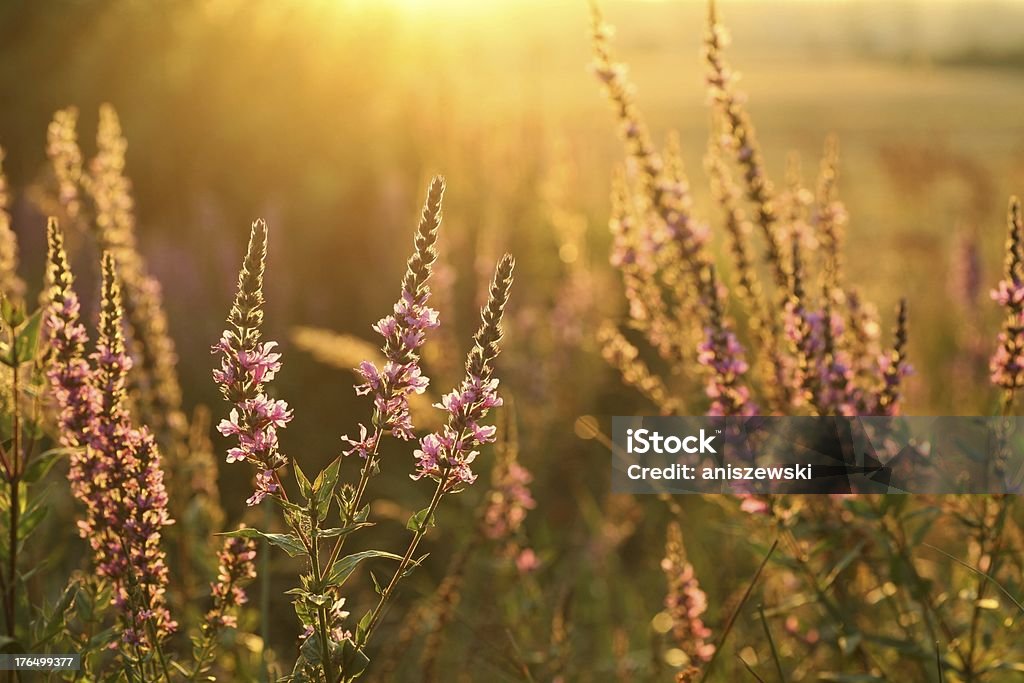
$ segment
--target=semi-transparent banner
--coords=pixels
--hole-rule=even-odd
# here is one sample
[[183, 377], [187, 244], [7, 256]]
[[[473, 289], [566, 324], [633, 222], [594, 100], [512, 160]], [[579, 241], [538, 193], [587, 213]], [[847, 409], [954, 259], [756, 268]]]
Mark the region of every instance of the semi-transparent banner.
[[1020, 493], [1024, 476], [1024, 417], [758, 417], [736, 418], [692, 417], [613, 417], [613, 491], [627, 493], [725, 493], [729, 494], [786, 493], [825, 494], [850, 493]]

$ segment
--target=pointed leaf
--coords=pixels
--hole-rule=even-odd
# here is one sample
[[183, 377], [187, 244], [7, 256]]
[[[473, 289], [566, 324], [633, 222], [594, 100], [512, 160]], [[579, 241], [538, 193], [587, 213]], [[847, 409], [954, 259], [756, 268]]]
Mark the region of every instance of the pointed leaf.
[[244, 528], [230, 532], [223, 532], [216, 535], [222, 536], [248, 538], [259, 538], [267, 540], [270, 544], [282, 549], [292, 557], [298, 557], [307, 555], [307, 551], [301, 540], [293, 534], [265, 533], [253, 528]]
[[421, 532], [435, 525], [434, 515], [431, 514], [429, 520], [426, 518], [430, 508], [424, 508], [411, 516], [407, 524], [407, 529], [416, 532]]
[[340, 558], [330, 569], [328, 575], [324, 578], [325, 587], [339, 587], [348, 579], [362, 561], [373, 558], [384, 558], [393, 559], [400, 562], [403, 558], [395, 554], [383, 551], [369, 550], [356, 553]]
[[293, 461], [293, 465], [296, 479], [300, 489], [300, 492], [304, 499], [308, 500], [312, 493], [312, 488], [310, 482], [303, 472], [297, 461]]
[[34, 359], [39, 345], [39, 341], [42, 316], [42, 309], [38, 309], [16, 330], [15, 355], [15, 363], [20, 364]]
[[321, 538], [329, 538], [348, 535], [350, 533], [362, 528], [374, 526], [373, 523], [365, 522], [351, 525], [345, 527], [341, 527], [322, 529], [318, 531], [318, 536]]
[[329, 466], [319, 473], [313, 485], [313, 493], [317, 510], [318, 519], [325, 519], [328, 514], [333, 494], [337, 484], [340, 470], [341, 456], [338, 456]]

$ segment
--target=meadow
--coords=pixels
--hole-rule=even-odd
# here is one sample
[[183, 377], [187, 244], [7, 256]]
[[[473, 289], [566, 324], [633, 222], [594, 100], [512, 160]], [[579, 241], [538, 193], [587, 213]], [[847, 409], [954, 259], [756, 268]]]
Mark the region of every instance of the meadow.
[[[622, 259], [623, 196], [641, 225], [668, 221], [645, 190], [644, 164], [601, 89], [621, 74], [595, 63], [591, 10], [584, 1], [182, 1], [154, 6], [131, 2], [11, 3], [0, 8], [0, 147], [17, 259], [0, 247], [3, 293], [28, 311], [2, 310], [9, 348], [36, 320], [38, 347], [5, 371], [4, 454], [25, 449], [9, 396], [30, 413], [30, 483], [6, 486], [7, 532], [14, 489], [39, 505], [5, 608], [3, 652], [88, 652], [86, 680], [267, 680], [476, 681], [953, 681], [999, 683], [1023, 680], [1024, 514], [1013, 496], [743, 499], [612, 495], [605, 442], [611, 416], [711, 410], [703, 385], [721, 347], [700, 363], [691, 327], [672, 328], [683, 359], [658, 353], [630, 306]], [[788, 236], [817, 221], [820, 163], [830, 135], [839, 141], [838, 194], [849, 217], [840, 249], [844, 280], [876, 308], [877, 356], [893, 349], [900, 301], [906, 298], [905, 356], [914, 373], [898, 377], [898, 408], [908, 415], [992, 415], [1007, 405], [989, 367], [1008, 310], [988, 295], [1007, 276], [1007, 199], [1024, 191], [1024, 5], [1014, 2], [724, 1], [717, 8], [733, 39], [727, 51], [780, 203]], [[711, 228], [702, 253], [732, 291], [737, 270], [705, 162], [711, 128], [723, 124], [707, 81], [705, 2], [600, 2], [615, 62], [625, 63], [652, 147], [671, 171], [648, 184], [668, 183]], [[145, 468], [132, 474], [165, 493], [173, 525], [155, 524], [164, 558], [143, 541], [140, 561], [167, 565], [142, 583], [79, 535], [77, 523], [104, 528], [85, 453], [104, 453], [129, 432], [128, 449], [144, 449], [146, 425], [161, 453], [163, 485]], [[66, 387], [83, 358], [105, 414], [123, 427], [96, 441]], [[679, 404], [624, 383], [608, 330], [618, 330]], [[107, 350], [91, 360], [71, 344], [55, 352], [54, 330], [70, 330], [68, 266], [86, 334]], [[760, 355], [756, 327], [741, 297], [724, 301], [718, 318], [735, 325], [752, 365]], [[806, 251], [808, 289], [830, 280], [824, 241]], [[473, 444], [420, 442], [447, 426], [474, 438]], [[365, 361], [402, 370], [386, 383], [353, 369]], [[756, 271], [780, 319], [792, 300], [771, 300], [771, 261]], [[837, 409], [795, 399], [777, 412]], [[748, 245], [760, 265], [766, 245], [754, 225]], [[453, 389], [465, 406], [429, 407]], [[750, 396], [769, 409], [768, 392], [753, 385]], [[407, 403], [415, 438], [401, 437]], [[686, 314], [707, 311], [710, 288]], [[759, 203], [740, 202], [754, 224]], [[732, 168], [741, 193], [743, 164]]]

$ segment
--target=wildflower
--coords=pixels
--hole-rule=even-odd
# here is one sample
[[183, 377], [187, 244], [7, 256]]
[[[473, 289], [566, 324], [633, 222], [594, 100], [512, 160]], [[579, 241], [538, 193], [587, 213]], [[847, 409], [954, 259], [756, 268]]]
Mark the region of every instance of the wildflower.
[[222, 628], [234, 628], [238, 625], [234, 610], [247, 602], [247, 596], [243, 586], [257, 576], [254, 561], [256, 554], [256, 546], [252, 539], [237, 537], [227, 537], [218, 555], [218, 572], [216, 581], [211, 583], [211, 592], [214, 602], [213, 608], [206, 614], [204, 628], [210, 630], [216, 630]]
[[428, 477], [443, 483], [444, 492], [456, 492], [473, 483], [477, 479], [470, 466], [478, 453], [477, 448], [494, 440], [496, 429], [492, 426], [482, 426], [478, 423], [487, 415], [490, 409], [502, 405], [502, 400], [497, 393], [498, 380], [493, 378], [494, 361], [499, 353], [499, 343], [502, 337], [501, 321], [510, 291], [514, 261], [507, 253], [499, 262], [490, 289], [488, 299], [481, 312], [481, 324], [474, 338], [474, 346], [467, 357], [465, 378], [460, 387], [447, 394], [436, 406], [448, 412], [448, 423], [440, 430], [420, 439], [420, 448], [414, 452], [417, 462], [413, 480]]
[[900, 301], [894, 346], [891, 350], [879, 358], [879, 369], [882, 375], [883, 383], [876, 410], [881, 414], [891, 416], [899, 414], [900, 386], [903, 378], [911, 374], [912, 368], [906, 361], [907, 325], [907, 308], [905, 299]]
[[260, 468], [255, 478], [256, 490], [246, 501], [251, 506], [259, 503], [267, 496], [280, 494], [278, 470], [286, 465], [289, 459], [279, 452], [278, 430], [285, 428], [292, 419], [292, 412], [285, 401], [269, 398], [263, 385], [273, 379], [281, 367], [281, 354], [275, 351], [277, 343], [261, 341], [264, 297], [262, 292], [268, 235], [266, 223], [260, 220], [253, 223], [247, 253], [239, 275], [238, 290], [228, 318], [228, 325], [219, 342], [212, 347], [212, 352], [221, 356], [221, 367], [212, 373], [226, 399], [234, 406], [228, 418], [220, 422], [217, 429], [222, 435], [237, 437], [238, 445], [228, 450], [227, 462], [247, 461]]
[[766, 256], [780, 290], [786, 287], [787, 278], [782, 249], [782, 239], [777, 226], [779, 218], [772, 184], [766, 175], [759, 145], [754, 127], [744, 106], [744, 97], [734, 89], [736, 76], [725, 61], [724, 50], [729, 44], [729, 36], [724, 26], [719, 23], [713, 2], [710, 8], [703, 50], [708, 72], [706, 78], [711, 99], [720, 115], [725, 131], [722, 141], [723, 148], [731, 150], [736, 161], [742, 169], [746, 188], [746, 195], [756, 208], [755, 219], [765, 237], [768, 248]]
[[1012, 402], [1013, 393], [1024, 384], [1024, 233], [1024, 225], [1022, 221], [1020, 201], [1015, 197], [1010, 202], [1004, 276], [990, 296], [1006, 310], [1006, 317], [998, 339], [998, 346], [990, 361], [991, 381], [1005, 390], [1004, 404]]
[[[378, 368], [374, 363], [364, 360], [355, 370], [363, 381], [355, 387], [357, 395], [373, 394], [374, 400], [373, 425], [380, 430], [389, 430], [400, 439], [409, 440], [415, 437], [409, 406], [409, 396], [424, 393], [430, 380], [421, 373], [419, 351], [426, 339], [426, 332], [439, 326], [437, 311], [427, 306], [431, 291], [427, 283], [437, 256], [435, 245], [441, 220], [441, 206], [445, 185], [442, 177], [436, 176], [431, 183], [415, 239], [415, 250], [408, 262], [400, 297], [393, 309], [393, 314], [386, 316], [373, 325], [373, 329], [385, 339], [382, 349], [385, 359], [383, 367]], [[355, 447], [346, 453], [358, 452], [364, 458], [375, 444], [367, 444], [364, 438], [357, 442], [344, 438]]]
[[[60, 410], [58, 416], [62, 444], [69, 447], [79, 445], [78, 435], [87, 433], [95, 421], [99, 406], [98, 390], [90, 383], [90, 367], [85, 358], [85, 347], [89, 336], [80, 320], [80, 303], [73, 286], [74, 280], [65, 252], [62, 232], [58, 229], [55, 219], [51, 218], [47, 226], [48, 262], [46, 277], [48, 303], [44, 315], [44, 329], [52, 360], [48, 373], [49, 382]], [[78, 479], [84, 476], [83, 468], [88, 464], [85, 453], [77, 451], [72, 455], [70, 476]]]
[[712, 634], [703, 622], [701, 617], [707, 609], [707, 600], [706, 595], [699, 585], [692, 565], [686, 561], [682, 538], [682, 531], [677, 523], [673, 522], [669, 525], [666, 546], [666, 555], [660, 564], [666, 576], [668, 590], [665, 601], [666, 611], [672, 619], [672, 632], [675, 644], [687, 654], [692, 661], [709, 661], [715, 652], [715, 645], [709, 641]]
[[0, 290], [4, 295], [18, 299], [24, 295], [25, 283], [17, 276], [18, 254], [18, 246], [16, 237], [10, 226], [10, 216], [8, 212], [10, 201], [6, 179], [2, 170], [2, 163], [4, 159], [4, 151], [0, 147]]
[[47, 326], [46, 336], [54, 350], [48, 377], [58, 404], [63, 444], [80, 448], [73, 457], [69, 475], [72, 494], [86, 507], [85, 517], [78, 522], [79, 532], [92, 548], [97, 573], [110, 579], [115, 587], [114, 601], [124, 618], [123, 639], [142, 648], [156, 647], [162, 639], [177, 629], [164, 601], [169, 577], [161, 544], [162, 528], [173, 523], [168, 513], [159, 451], [149, 430], [134, 428], [126, 405], [126, 376], [132, 364], [125, 348], [121, 299], [112, 256], [104, 253], [102, 305], [96, 349], [87, 362], [82, 356], [87, 335], [78, 319], [79, 309], [61, 235], [53, 220], [48, 227], [49, 248]]
[[816, 200], [816, 207], [812, 220], [826, 255], [826, 267], [832, 281], [829, 286], [840, 287], [843, 281], [841, 251], [845, 226], [848, 220], [847, 211], [842, 201], [838, 199], [837, 185], [839, 174], [839, 144], [837, 136], [829, 135], [825, 143], [825, 149], [820, 168]]
[[47, 154], [51, 161], [58, 188], [58, 201], [67, 218], [72, 221], [78, 220], [81, 210], [81, 199], [79, 195], [79, 186], [82, 176], [82, 156], [77, 141], [76, 127], [78, 115], [77, 109], [71, 107], [56, 112], [47, 130]]
[[503, 539], [517, 532], [525, 519], [528, 511], [537, 506], [529, 487], [533, 479], [532, 473], [514, 460], [510, 458], [508, 462], [501, 462], [495, 467], [494, 478], [483, 520], [483, 530], [485, 535], [492, 540]]
[[710, 370], [705, 385], [705, 392], [712, 401], [707, 414], [716, 416], [757, 414], [758, 408], [751, 398], [749, 389], [743, 383], [743, 377], [749, 368], [742, 348], [734, 333], [727, 326], [722, 310], [714, 268], [710, 266], [704, 271], [710, 283], [708, 289], [715, 294], [709, 301], [709, 323], [704, 332], [704, 338], [698, 347], [698, 362]]

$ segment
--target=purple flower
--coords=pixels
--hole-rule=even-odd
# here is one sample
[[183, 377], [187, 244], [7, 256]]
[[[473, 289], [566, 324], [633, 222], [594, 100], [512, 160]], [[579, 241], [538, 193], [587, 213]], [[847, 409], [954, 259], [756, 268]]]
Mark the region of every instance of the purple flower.
[[123, 640], [146, 650], [159, 644], [151, 641], [154, 635], [158, 642], [177, 629], [164, 600], [169, 577], [161, 544], [162, 528], [173, 523], [168, 514], [159, 451], [149, 430], [134, 428], [126, 404], [126, 376], [132, 362], [126, 352], [122, 327], [123, 312], [113, 259], [108, 253], [103, 256], [103, 291], [98, 342], [88, 361], [83, 357], [87, 334], [79, 319], [78, 301], [59, 230], [53, 220], [48, 227], [49, 257], [45, 335], [53, 353], [47, 375], [57, 403], [62, 444], [75, 449], [68, 475], [73, 496], [85, 507], [85, 516], [77, 522], [80, 535], [88, 540], [98, 574], [111, 580], [114, 588], [114, 602], [121, 612]]
[[205, 616], [204, 629], [214, 631], [224, 628], [237, 628], [237, 617], [233, 612], [239, 607], [247, 602], [247, 596], [243, 586], [257, 576], [254, 561], [256, 554], [256, 547], [253, 540], [239, 537], [227, 537], [218, 555], [218, 573], [216, 581], [211, 583], [211, 593], [214, 603], [213, 607]]
[[1003, 407], [1009, 407], [1014, 391], [1024, 385], [1024, 258], [1021, 253], [1024, 249], [1024, 227], [1019, 200], [1012, 198], [1010, 204], [1004, 278], [990, 294], [1007, 311], [1002, 330], [998, 337], [998, 346], [990, 361], [991, 381], [1006, 390]]
[[294, 416], [285, 401], [270, 398], [264, 390], [265, 383], [274, 379], [281, 366], [281, 354], [275, 351], [277, 343], [261, 341], [263, 295], [262, 291], [268, 233], [266, 224], [260, 220], [253, 223], [246, 257], [239, 275], [238, 290], [228, 320], [228, 325], [219, 342], [212, 347], [212, 353], [221, 355], [221, 368], [213, 371], [214, 380], [219, 384], [223, 395], [234, 406], [228, 418], [219, 422], [218, 431], [226, 437], [237, 437], [238, 445], [227, 450], [227, 462], [247, 461], [259, 468], [255, 481], [255, 493], [247, 499], [248, 506], [256, 505], [267, 496], [280, 494], [277, 471], [288, 463], [288, 458], [279, 452], [278, 430], [285, 428]]
[[714, 654], [717, 647], [709, 641], [713, 632], [702, 621], [702, 615], [707, 611], [707, 598], [698, 581], [693, 567], [685, 558], [681, 530], [678, 524], [674, 522], [669, 526], [665, 557], [660, 564], [666, 578], [668, 588], [665, 600], [666, 613], [672, 618], [672, 635], [677, 645], [693, 660], [708, 662]]
[[[409, 440], [415, 437], [409, 407], [409, 395], [425, 393], [429, 380], [421, 373], [419, 351], [426, 339], [426, 332], [439, 327], [438, 312], [427, 305], [431, 292], [427, 283], [437, 254], [435, 247], [441, 216], [441, 205], [444, 189], [444, 179], [439, 176], [432, 181], [415, 238], [415, 250], [408, 262], [400, 296], [393, 308], [393, 313], [379, 320], [372, 328], [384, 339], [382, 350], [386, 360], [383, 367], [379, 368], [369, 361], [362, 361], [356, 371], [363, 381], [355, 386], [356, 395], [374, 395], [374, 431], [391, 431], [398, 439]], [[353, 449], [364, 457], [373, 449]], [[347, 437], [343, 437], [347, 443], [356, 443]]]
[[705, 386], [705, 392], [712, 402], [706, 414], [713, 416], [740, 415], [754, 415], [758, 413], [758, 408], [751, 398], [749, 388], [742, 383], [742, 378], [750, 367], [745, 359], [742, 347], [732, 332], [724, 329], [709, 328], [705, 329], [705, 337], [698, 347], [698, 362], [710, 370]]
[[479, 425], [491, 409], [503, 404], [497, 393], [498, 380], [492, 378], [494, 362], [499, 352], [498, 344], [502, 337], [501, 322], [511, 285], [514, 260], [506, 254], [498, 264], [488, 299], [481, 312], [481, 325], [474, 338], [475, 344], [468, 357], [466, 365], [467, 374], [460, 387], [447, 394], [436, 406], [448, 412], [448, 424], [440, 430], [420, 439], [420, 448], [413, 453], [417, 461], [413, 480], [428, 477], [438, 481], [446, 492], [458, 492], [477, 479], [470, 466], [479, 453], [479, 447], [494, 440], [495, 428]]
[[525, 520], [528, 511], [537, 506], [529, 488], [534, 478], [529, 471], [514, 460], [500, 463], [495, 469], [492, 486], [483, 520], [484, 535], [493, 540], [503, 539], [517, 532]]
[[365, 459], [372, 453], [376, 451], [377, 444], [380, 434], [377, 430], [369, 434], [365, 425], [359, 424], [360, 436], [358, 440], [354, 440], [347, 436], [342, 436], [342, 440], [352, 445], [351, 449], [344, 451], [344, 455], [349, 455], [356, 454], [361, 458]]

